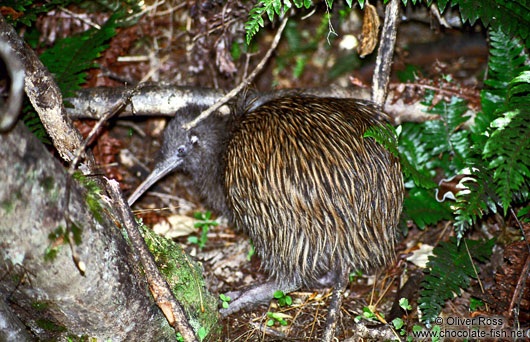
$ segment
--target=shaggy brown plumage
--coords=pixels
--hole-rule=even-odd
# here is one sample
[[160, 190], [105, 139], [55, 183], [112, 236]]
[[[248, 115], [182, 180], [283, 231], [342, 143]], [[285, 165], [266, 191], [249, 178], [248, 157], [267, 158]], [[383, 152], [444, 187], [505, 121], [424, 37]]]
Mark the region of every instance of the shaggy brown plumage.
[[245, 298], [232, 303], [225, 313], [236, 311], [245, 304], [267, 299], [276, 290], [291, 291], [303, 285], [310, 286], [316, 281], [329, 275], [335, 279], [354, 269], [366, 269], [381, 266], [393, 258], [397, 225], [403, 204], [403, 184], [399, 161], [372, 138], [363, 138], [368, 127], [382, 125], [380, 118], [386, 116], [369, 103], [357, 100], [292, 95], [272, 99], [264, 103], [240, 100], [240, 108], [230, 117], [213, 115], [187, 131], [181, 126], [197, 116], [203, 108], [192, 106], [178, 112], [165, 131], [161, 157], [153, 172], [129, 199], [130, 205], [151, 185], [170, 171], [176, 170], [190, 174], [196, 189], [208, 205], [219, 214], [225, 215], [240, 229], [249, 235], [262, 262], [262, 266], [272, 279], [272, 285], [266, 288], [262, 296], [257, 289]]

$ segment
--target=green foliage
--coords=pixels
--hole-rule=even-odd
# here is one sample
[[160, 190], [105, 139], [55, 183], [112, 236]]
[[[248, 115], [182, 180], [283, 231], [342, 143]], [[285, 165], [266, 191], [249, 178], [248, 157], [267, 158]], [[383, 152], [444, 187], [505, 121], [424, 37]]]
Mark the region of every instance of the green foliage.
[[[353, 320], [357, 323], [363, 319], [369, 320], [371, 322], [380, 322], [376, 315], [371, 309], [370, 307], [365, 307], [367, 306], [363, 307], [363, 311], [362, 315], [356, 316]], [[385, 315], [380, 314], [383, 316]]]
[[422, 313], [422, 321], [426, 323], [432, 322], [439, 314], [447, 299], [453, 299], [455, 295], [460, 295], [460, 289], [467, 289], [470, 283], [470, 279], [477, 277], [471, 258], [482, 263], [491, 257], [492, 250], [495, 240], [471, 240], [465, 239], [463, 243], [458, 244], [456, 238], [451, 238], [450, 242], [440, 242], [440, 245], [433, 250], [434, 256], [430, 256], [427, 265], [428, 274], [422, 282], [420, 296], [418, 303]]
[[[22, 25], [31, 26], [39, 14], [66, 7], [71, 4], [76, 4], [82, 7], [90, 7], [94, 10], [105, 10], [113, 14], [100, 29], [92, 29], [70, 37], [56, 41], [54, 46], [44, 51], [40, 58], [47, 69], [52, 73], [64, 97], [72, 96], [86, 80], [87, 75], [85, 71], [97, 65], [93, 62], [107, 47], [106, 42], [115, 35], [115, 27], [134, 23], [134, 15], [141, 10], [135, 0], [118, 1], [114, 0], [102, 0], [89, 2], [81, 0], [52, 0], [37, 4], [30, 0], [9, 0], [2, 2], [2, 6], [12, 9], [18, 13], [16, 19], [8, 13], [7, 20], [16, 27]], [[40, 119], [29, 104], [24, 109], [23, 121], [30, 131], [44, 143], [51, 144], [50, 140]], [[40, 34], [36, 29], [28, 29], [25, 36], [29, 43], [35, 48]]]
[[373, 126], [367, 129], [363, 136], [364, 137], [371, 137], [377, 142], [381, 144], [391, 153], [395, 156], [399, 158], [399, 153], [397, 143], [397, 133], [395, 128], [389, 124], [378, 126]]
[[67, 330], [66, 328], [53, 322], [49, 320], [43, 319], [37, 319], [36, 322], [37, 326], [42, 329], [49, 331], [62, 332], [66, 332]]
[[470, 305], [469, 310], [472, 312], [477, 311], [479, 307], [485, 306], [484, 302], [481, 301], [481, 300], [471, 297], [470, 300]]
[[292, 299], [289, 295], [285, 294], [281, 291], [275, 291], [274, 294], [274, 299], [275, 297], [278, 301], [278, 305], [281, 307], [286, 306], [290, 306], [292, 303]]
[[[394, 327], [399, 333], [402, 336], [406, 335], [407, 331], [406, 326], [405, 328], [404, 322], [401, 318], [397, 317], [392, 320], [392, 324]], [[411, 310], [412, 310], [412, 308], [408, 301], [408, 299], [404, 298], [400, 298], [399, 303], [400, 307], [407, 312]], [[408, 335], [407, 340], [408, 341], [412, 341], [412, 337]]]
[[275, 312], [276, 313], [268, 312], [267, 311], [267, 315], [270, 319], [267, 322], [267, 326], [273, 326], [277, 321], [281, 326], [285, 326], [288, 324], [286, 320], [285, 319], [285, 315]]
[[171, 240], [158, 235], [144, 225], [140, 225], [139, 229], [157, 265], [160, 272], [170, 287], [173, 293], [178, 299], [185, 309], [186, 316], [200, 340], [204, 339], [206, 335], [216, 327], [218, 302], [217, 296], [213, 296], [207, 291], [204, 280], [202, 266], [183, 252], [178, 244]]
[[28, 105], [24, 107], [23, 112], [24, 114], [22, 118], [24, 124], [30, 131], [34, 135], [44, 144], [51, 145], [50, 138], [45, 129], [39, 117], [32, 107], [28, 103]]
[[[299, 78], [303, 73], [308, 61], [310, 61], [318, 50], [320, 41], [327, 35], [329, 15], [325, 14], [322, 18], [320, 25], [316, 28], [316, 32], [310, 32], [306, 29], [301, 29], [298, 22], [294, 21], [289, 21], [286, 26], [284, 33], [288, 48], [286, 49], [276, 57], [276, 66], [272, 73], [277, 76], [282, 71], [288, 68], [292, 69], [292, 78]], [[350, 66], [354, 65], [350, 63]]]
[[250, 245], [250, 248], [247, 254], [247, 261], [249, 261], [250, 262], [252, 257], [255, 253], [255, 249], [253, 245], [252, 240], [249, 241]]
[[204, 213], [196, 212], [193, 217], [201, 221], [194, 224], [194, 227], [201, 229], [201, 234], [200, 238], [193, 236], [188, 237], [188, 242], [198, 244], [201, 250], [205, 245], [207, 240], [207, 234], [210, 227], [217, 226], [218, 222], [210, 220], [212, 212], [208, 211]]
[[[529, 198], [530, 164], [530, 122], [524, 119], [530, 117], [530, 73], [524, 63], [528, 58], [518, 41], [497, 30], [490, 32], [491, 42], [487, 87], [481, 94], [483, 110], [475, 116], [475, 124], [468, 129], [463, 129], [463, 124], [467, 119], [465, 102], [454, 97], [447, 101], [439, 101], [429, 112], [440, 116], [441, 120], [428, 121], [421, 124], [404, 123], [399, 139], [400, 158], [405, 172], [409, 194], [405, 201], [404, 218], [413, 220], [420, 227], [454, 217], [457, 236], [459, 240], [471, 224], [488, 212], [497, 212], [497, 205], [502, 205], [505, 215], [514, 198], [521, 202]], [[467, 189], [457, 194], [457, 202], [452, 211], [446, 204], [439, 204], [435, 201], [433, 192], [415, 186], [410, 182], [411, 176], [406, 173], [406, 169], [416, 169], [417, 173], [425, 179], [431, 179], [440, 170], [448, 177], [458, 174], [468, 174], [461, 182]], [[433, 93], [427, 93], [424, 104], [432, 107]]]
[[497, 203], [501, 205], [506, 213], [514, 198], [521, 202], [529, 198], [530, 166], [530, 121], [529, 123], [530, 85], [529, 68], [524, 64], [529, 58], [517, 39], [511, 39], [500, 30], [490, 30], [490, 58], [488, 66], [488, 78], [484, 83], [488, 86], [481, 92], [482, 110], [476, 116], [475, 125], [471, 127], [471, 134], [473, 157], [468, 159], [471, 171], [472, 180], [465, 182], [470, 191], [457, 196], [456, 217], [455, 229], [460, 238], [469, 225], [488, 211], [496, 212]]
[[65, 7], [73, 3], [79, 3], [81, 0], [52, 0], [36, 5], [34, 0], [2, 0], [2, 7], [12, 9], [20, 14], [16, 19], [8, 11], [5, 17], [8, 22], [16, 28], [19, 24], [29, 26], [36, 20], [38, 14], [46, 13], [60, 6]]
[[205, 327], [200, 327], [197, 333], [199, 338], [199, 341], [203, 341], [204, 339], [207, 335], [207, 331]]
[[524, 71], [510, 82], [507, 102], [498, 111], [503, 115], [495, 120], [490, 124], [494, 130], [484, 146], [483, 156], [487, 161], [488, 169], [494, 173], [493, 177], [496, 185], [496, 192], [502, 203], [505, 216], [515, 194], [527, 199], [528, 195], [528, 183], [530, 179], [530, 96], [530, 71]]
[[400, 306], [403, 310], [408, 311], [412, 310], [412, 308], [410, 304], [409, 303], [407, 298], [400, 298], [399, 303]]
[[458, 239], [461, 239], [468, 227], [472, 225], [476, 220], [481, 218], [484, 214], [490, 211], [496, 213], [497, 210], [495, 192], [492, 187], [494, 184], [490, 173], [484, 170], [480, 160], [469, 160], [470, 164], [474, 165], [471, 171], [471, 176], [463, 179], [459, 182], [467, 187], [468, 191], [458, 193], [456, 197], [457, 201], [454, 212], [455, 214], [455, 230]]
[[530, 222], [530, 206], [528, 206], [520, 210], [519, 211], [516, 216], [524, 222]]
[[103, 210], [100, 201], [101, 194], [101, 190], [95, 181], [91, 178], [84, 175], [80, 172], [76, 171], [73, 175], [73, 178], [77, 180], [81, 184], [85, 187], [86, 191], [85, 198], [87, 204], [93, 216], [99, 223], [103, 224], [103, 218], [102, 214]]
[[86, 71], [97, 66], [93, 61], [108, 47], [105, 43], [109, 41], [115, 34], [115, 30], [118, 24], [117, 21], [121, 14], [113, 14], [99, 30], [95, 29], [91, 29], [76, 35], [61, 39], [55, 42], [54, 46], [44, 52], [40, 57], [41, 61], [55, 77], [55, 79], [64, 97], [69, 97], [73, 96], [75, 91], [80, 89], [82, 84], [86, 82], [87, 75]]
[[472, 131], [475, 135], [476, 143], [483, 147], [488, 136], [491, 130], [490, 124], [500, 116], [499, 109], [505, 103], [508, 93], [509, 84], [515, 77], [524, 71], [530, 69], [524, 63], [528, 56], [524, 54], [523, 47], [517, 39], [511, 39], [500, 30], [489, 30], [490, 46], [490, 57], [488, 65], [488, 79], [484, 81], [487, 87], [481, 91], [481, 99], [482, 111], [477, 114]]
[[356, 277], [362, 277], [363, 275], [363, 274], [362, 270], [357, 269], [349, 273], [349, 282], [353, 282], [354, 281]]
[[[469, 131], [462, 129], [462, 124], [469, 118], [462, 116], [467, 110], [467, 103], [463, 100], [456, 97], [452, 97], [449, 102], [441, 101], [429, 110], [430, 114], [440, 115], [441, 120], [432, 120], [424, 123], [424, 133], [422, 137], [423, 142], [431, 155], [441, 155], [444, 157], [433, 160], [434, 166], [442, 168], [449, 175], [466, 167], [465, 160], [469, 157], [470, 151]], [[427, 92], [424, 105], [431, 105], [434, 97], [434, 92]]]
[[282, 15], [284, 11], [285, 11], [291, 7], [291, 4], [289, 0], [285, 0], [282, 7], [282, 0], [261, 0], [249, 13], [249, 20], [246, 22], [244, 27], [247, 32], [246, 39], [247, 45], [249, 44], [253, 36], [259, 31], [260, 27], [264, 27], [263, 14], [267, 13], [270, 21], [273, 22], [275, 12], [278, 15]]
[[229, 303], [227, 302], [231, 301], [231, 297], [227, 296], [223, 294], [220, 294], [219, 298], [220, 298], [222, 302], [222, 306], [224, 309], [228, 309], [229, 305]]
[[82, 232], [82, 228], [78, 225], [74, 223], [70, 223], [69, 229], [64, 229], [61, 225], [48, 235], [49, 244], [45, 251], [44, 259], [47, 261], [53, 261], [56, 257], [60, 247], [70, 243], [70, 235], [73, 240], [72, 242], [79, 246], [82, 242], [81, 236]]
[[[458, 5], [461, 16], [464, 22], [469, 21], [472, 25], [479, 17], [485, 26], [491, 26], [495, 31], [499, 28], [508, 35], [512, 36], [516, 35], [526, 40], [526, 46], [530, 48], [530, 8], [527, 0], [487, 0], [481, 1], [479, 6], [475, 0], [452, 0], [451, 3], [452, 6]], [[438, 5], [441, 11], [444, 10], [448, 0], [438, 0]]]

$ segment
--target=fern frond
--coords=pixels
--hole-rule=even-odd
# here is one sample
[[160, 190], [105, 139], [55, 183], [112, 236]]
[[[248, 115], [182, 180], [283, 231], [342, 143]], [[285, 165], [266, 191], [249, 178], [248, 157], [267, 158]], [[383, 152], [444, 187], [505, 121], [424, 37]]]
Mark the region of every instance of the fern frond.
[[[264, 27], [263, 14], [266, 13], [270, 21], [273, 22], [275, 14], [279, 16], [292, 7], [290, 0], [283, 0], [283, 7], [282, 4], [282, 0], [261, 0], [249, 13], [249, 20], [245, 23], [244, 27], [247, 33], [246, 38], [247, 45], [249, 44], [253, 36], [259, 31], [260, 27]], [[297, 7], [301, 7], [304, 1], [298, 0], [294, 2]], [[309, 4], [311, 3], [309, 0]]]
[[440, 245], [433, 250], [433, 256], [429, 256], [429, 260], [427, 264], [428, 273], [421, 284], [422, 290], [420, 290], [419, 307], [422, 312], [422, 321], [425, 323], [430, 323], [439, 315], [446, 300], [453, 299], [455, 295], [460, 295], [461, 289], [465, 289], [469, 287], [471, 278], [477, 278], [470, 257], [478, 261], [483, 262], [490, 258], [495, 239], [487, 240], [471, 240], [465, 239], [465, 242], [458, 244], [456, 238], [451, 238], [449, 242], [440, 242]]
[[[440, 116], [442, 120], [436, 120], [428, 121], [424, 123], [425, 130], [422, 139], [425, 144], [429, 154], [433, 156], [445, 154], [445, 157], [450, 160], [437, 159], [437, 166], [442, 168], [448, 174], [455, 174], [466, 167], [466, 159], [470, 157], [471, 147], [470, 139], [468, 139], [469, 131], [462, 129], [462, 125], [468, 118], [462, 115], [467, 111], [467, 102], [460, 98], [452, 97], [449, 102], [441, 101], [428, 111], [431, 114], [436, 114]], [[425, 98], [425, 104], [430, 105], [434, 96], [434, 92], [428, 92]]]
[[[512, 36], [517, 35], [524, 39], [527, 47], [530, 47], [530, 6], [526, 0], [485, 0], [478, 2], [475, 0], [451, 0], [452, 6], [458, 5], [461, 16], [464, 22], [468, 20], [472, 26], [477, 19], [481, 19], [485, 26], [490, 26], [496, 30], [500, 28], [508, 35]], [[440, 5], [441, 0], [437, 1]]]
[[423, 134], [423, 125], [421, 125], [410, 123], [405, 123], [401, 125], [401, 132], [399, 135], [399, 143], [400, 161], [402, 164], [406, 180], [407, 179], [411, 179], [414, 181], [415, 185], [427, 189], [435, 188], [436, 184], [432, 180], [435, 173], [430, 164], [431, 155], [428, 153], [426, 144], [422, 140], [421, 138]]
[[81, 88], [80, 85], [86, 82], [86, 70], [96, 67], [96, 65], [93, 61], [107, 48], [106, 42], [115, 35], [115, 29], [117, 26], [117, 19], [121, 16], [118, 14], [113, 14], [99, 30], [91, 29], [77, 35], [58, 40], [53, 47], [45, 51], [40, 57], [43, 63], [55, 77], [55, 79], [64, 97], [69, 97], [73, 96], [75, 91]]
[[21, 15], [14, 18], [8, 10], [5, 14], [7, 21], [15, 27], [20, 23], [29, 27], [36, 21], [38, 15], [42, 13], [46, 13], [59, 6], [66, 7], [72, 3], [79, 2], [79, 0], [52, 0], [37, 4], [32, 0], [2, 0], [2, 7], [12, 9]]
[[419, 187], [415, 187], [410, 189], [407, 196], [405, 197], [404, 202], [403, 218], [406, 220], [412, 220], [418, 227], [422, 229], [427, 225], [434, 224], [444, 219], [453, 219], [452, 211], [447, 202], [438, 202], [435, 198], [434, 191], [425, 189]]
[[34, 135], [43, 143], [46, 144], [51, 145], [50, 138], [45, 129], [39, 117], [32, 107], [27, 99], [24, 99], [25, 103], [27, 102], [23, 109], [24, 116], [21, 118], [24, 124], [30, 131]]
[[380, 144], [381, 144], [391, 153], [395, 156], [399, 158], [399, 153], [397, 143], [397, 133], [395, 128], [389, 124], [385, 124], [387, 125], [373, 126], [367, 129], [363, 136], [364, 137], [370, 137]]
[[482, 161], [477, 159], [467, 160], [471, 166], [471, 173], [468, 177], [461, 179], [460, 184], [464, 185], [467, 190], [459, 192], [456, 197], [455, 222], [454, 226], [458, 241], [462, 238], [464, 234], [470, 226], [488, 212], [497, 213], [497, 208], [496, 203], [498, 202], [493, 185], [493, 174], [484, 166]]
[[483, 157], [489, 162], [488, 166], [490, 170], [494, 171], [494, 180], [497, 186], [496, 192], [502, 202], [505, 216], [511, 203], [513, 194], [523, 191], [528, 192], [530, 179], [530, 71], [524, 71], [510, 82], [507, 103], [498, 111], [503, 114], [492, 122], [491, 126], [494, 130], [484, 146]]
[[[413, 150], [411, 144], [411, 135], [409, 134], [400, 143], [401, 149], [406, 152], [401, 152], [399, 147], [397, 138], [398, 134], [395, 128], [389, 124], [384, 125], [386, 126], [375, 126], [370, 128], [365, 132], [364, 137], [372, 137], [377, 142], [383, 145], [390, 153], [399, 158], [402, 170], [406, 178], [413, 180], [416, 185], [427, 189], [433, 188], [437, 185], [432, 181], [432, 177], [426, 172], [418, 170], [419, 166], [417, 162], [418, 149], [414, 146], [416, 153], [411, 153]], [[410, 147], [406, 149], [402, 146]]]
[[490, 29], [489, 34], [490, 42], [488, 70], [488, 78], [485, 82], [487, 87], [481, 91], [481, 99], [482, 111], [478, 113], [475, 119], [475, 125], [471, 128], [474, 135], [474, 141], [481, 150], [484, 145], [488, 134], [483, 133], [489, 132], [491, 122], [501, 115], [498, 110], [506, 101], [509, 83], [518, 75], [522, 72], [530, 68], [524, 64], [529, 57], [525, 54], [524, 49], [517, 38], [512, 39], [499, 29], [495, 30]]

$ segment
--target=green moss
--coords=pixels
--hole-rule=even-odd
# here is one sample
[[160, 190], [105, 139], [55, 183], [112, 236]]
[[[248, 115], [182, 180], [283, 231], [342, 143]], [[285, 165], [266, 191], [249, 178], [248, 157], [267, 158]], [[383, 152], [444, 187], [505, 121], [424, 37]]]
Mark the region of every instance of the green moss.
[[49, 304], [45, 302], [35, 302], [31, 304], [33, 305], [32, 306], [35, 310], [40, 311], [46, 310], [48, 308]]
[[5, 200], [1, 202], [0, 205], [4, 211], [8, 214], [12, 212], [14, 208], [14, 206], [13, 202], [9, 201], [10, 200]]
[[211, 332], [215, 327], [218, 319], [217, 310], [217, 298], [207, 292], [204, 279], [202, 275], [203, 271], [199, 263], [192, 259], [173, 241], [157, 235], [151, 230], [144, 226], [140, 226], [142, 235], [143, 235], [147, 245], [154, 257], [159, 269], [172, 289], [176, 297], [183, 306], [186, 312], [189, 321], [195, 332], [198, 333], [199, 329], [204, 328], [207, 334]]
[[53, 177], [49, 176], [42, 179], [39, 182], [42, 188], [47, 192], [51, 191], [54, 187], [54, 181]]
[[68, 330], [64, 327], [56, 324], [48, 320], [40, 319], [39, 318], [36, 322], [39, 327], [45, 330], [51, 331], [64, 332]]
[[89, 208], [89, 209], [96, 221], [103, 225], [104, 223], [102, 214], [103, 210], [101, 205], [99, 201], [100, 197], [101, 190], [95, 181], [85, 176], [79, 172], [74, 172], [73, 178], [77, 180], [85, 187], [87, 191], [85, 197], [86, 202]]

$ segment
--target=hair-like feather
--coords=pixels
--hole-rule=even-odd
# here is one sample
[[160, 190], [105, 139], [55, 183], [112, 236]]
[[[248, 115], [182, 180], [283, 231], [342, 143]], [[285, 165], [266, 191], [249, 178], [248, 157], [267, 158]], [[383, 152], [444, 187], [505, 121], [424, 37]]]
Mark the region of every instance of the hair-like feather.
[[370, 138], [363, 138], [364, 133], [370, 126], [381, 125], [375, 116], [383, 114], [367, 103], [355, 100], [297, 96], [275, 99], [244, 115], [233, 130], [225, 154], [225, 178], [226, 196], [235, 224], [250, 236], [267, 272], [280, 283], [286, 282], [309, 285], [313, 281], [331, 271], [341, 272], [358, 268], [365, 269], [383, 265], [394, 253], [395, 237], [403, 200], [403, 185], [399, 162], [384, 147]]
[[166, 130], [162, 152], [162, 160], [178, 154], [179, 162], [175, 169], [190, 174], [196, 189], [212, 209], [227, 216], [237, 227], [248, 234], [262, 260], [262, 268], [280, 284], [308, 285], [330, 272], [340, 273], [359, 268], [365, 269], [380, 266], [394, 257], [395, 237], [403, 200], [403, 182], [398, 160], [372, 138], [364, 138], [363, 134], [371, 126], [381, 125], [380, 118], [386, 116], [368, 102], [350, 99], [323, 98], [299, 95], [275, 98], [256, 107], [240, 102], [241, 109], [228, 118], [217, 115], [211, 116], [187, 132], [181, 126], [199, 114], [203, 108], [195, 106], [179, 111]]

